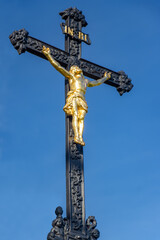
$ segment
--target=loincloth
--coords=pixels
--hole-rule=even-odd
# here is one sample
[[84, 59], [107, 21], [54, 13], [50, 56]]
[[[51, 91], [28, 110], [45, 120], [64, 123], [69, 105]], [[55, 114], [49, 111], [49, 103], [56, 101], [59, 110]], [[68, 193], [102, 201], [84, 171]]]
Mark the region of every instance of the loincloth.
[[76, 98], [76, 101], [78, 110], [85, 110], [87, 114], [88, 110], [88, 106], [86, 101], [85, 100], [84, 96], [82, 96], [79, 92], [69, 91], [67, 95], [66, 103], [63, 109], [66, 113], [68, 115], [73, 115], [73, 99]]

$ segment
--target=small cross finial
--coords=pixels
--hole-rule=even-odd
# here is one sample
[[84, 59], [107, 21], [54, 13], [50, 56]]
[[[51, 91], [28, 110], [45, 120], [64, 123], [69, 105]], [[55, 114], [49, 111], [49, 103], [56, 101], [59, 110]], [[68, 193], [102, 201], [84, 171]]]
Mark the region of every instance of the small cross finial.
[[56, 217], [61, 217], [63, 213], [63, 211], [62, 207], [58, 206], [55, 211], [55, 214], [58, 216]]

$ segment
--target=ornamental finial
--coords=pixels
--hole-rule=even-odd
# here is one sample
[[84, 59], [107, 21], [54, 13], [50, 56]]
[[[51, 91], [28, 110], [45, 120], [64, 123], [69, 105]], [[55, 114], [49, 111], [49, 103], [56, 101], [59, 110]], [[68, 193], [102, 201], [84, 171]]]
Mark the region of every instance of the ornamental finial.
[[71, 7], [59, 13], [60, 17], [61, 16], [63, 17], [61, 18], [65, 20], [69, 17], [75, 20], [76, 21], [80, 22], [81, 20], [82, 26], [82, 27], [86, 27], [88, 24], [86, 20], [85, 21], [85, 16], [81, 13], [83, 12], [79, 10], [75, 7], [73, 8]]

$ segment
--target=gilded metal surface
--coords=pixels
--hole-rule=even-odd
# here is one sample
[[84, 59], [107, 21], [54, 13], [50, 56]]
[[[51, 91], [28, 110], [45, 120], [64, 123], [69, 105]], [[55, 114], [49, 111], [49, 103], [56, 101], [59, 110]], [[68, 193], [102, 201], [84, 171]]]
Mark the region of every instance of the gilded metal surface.
[[85, 145], [83, 138], [84, 122], [84, 118], [87, 112], [88, 112], [88, 108], [87, 103], [85, 99], [85, 95], [87, 87], [91, 87], [98, 86], [105, 82], [106, 81], [111, 78], [111, 73], [105, 73], [103, 78], [93, 81], [87, 80], [89, 79], [84, 78], [83, 72], [79, 67], [75, 65], [71, 67], [69, 71], [68, 71], [64, 68], [52, 57], [50, 53], [50, 49], [43, 46], [42, 52], [47, 58], [55, 69], [61, 73], [64, 77], [68, 78], [69, 82], [70, 90], [67, 96], [66, 103], [63, 109], [67, 115], [71, 115], [72, 117], [72, 125], [74, 133], [74, 139], [75, 143], [77, 143], [83, 146]]

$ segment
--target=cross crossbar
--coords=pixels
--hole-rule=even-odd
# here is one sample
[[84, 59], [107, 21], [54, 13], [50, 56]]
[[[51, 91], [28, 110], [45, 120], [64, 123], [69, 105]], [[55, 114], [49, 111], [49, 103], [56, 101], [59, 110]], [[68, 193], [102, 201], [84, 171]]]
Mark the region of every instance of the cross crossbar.
[[[48, 60], [47, 59], [42, 52], [43, 45], [50, 48], [51, 52], [51, 54], [57, 62], [58, 61], [63, 67], [67, 67], [68, 63], [72, 61], [73, 57], [69, 55], [70, 54], [62, 50], [44, 42], [32, 37], [28, 35], [28, 32], [24, 29], [22, 29], [18, 31], [14, 31], [9, 37], [12, 44], [18, 52], [20, 54], [24, 53], [26, 51], [44, 59]], [[84, 75], [88, 77], [96, 80], [102, 77], [103, 77], [104, 73], [107, 72], [111, 72], [113, 77], [104, 83], [106, 84], [115, 87], [120, 94], [121, 95], [123, 95], [123, 93], [128, 92], [132, 89], [133, 85], [131, 82], [131, 80], [123, 71], [117, 72], [105, 67], [96, 64], [81, 58], [79, 61], [80, 68], [83, 70]]]

